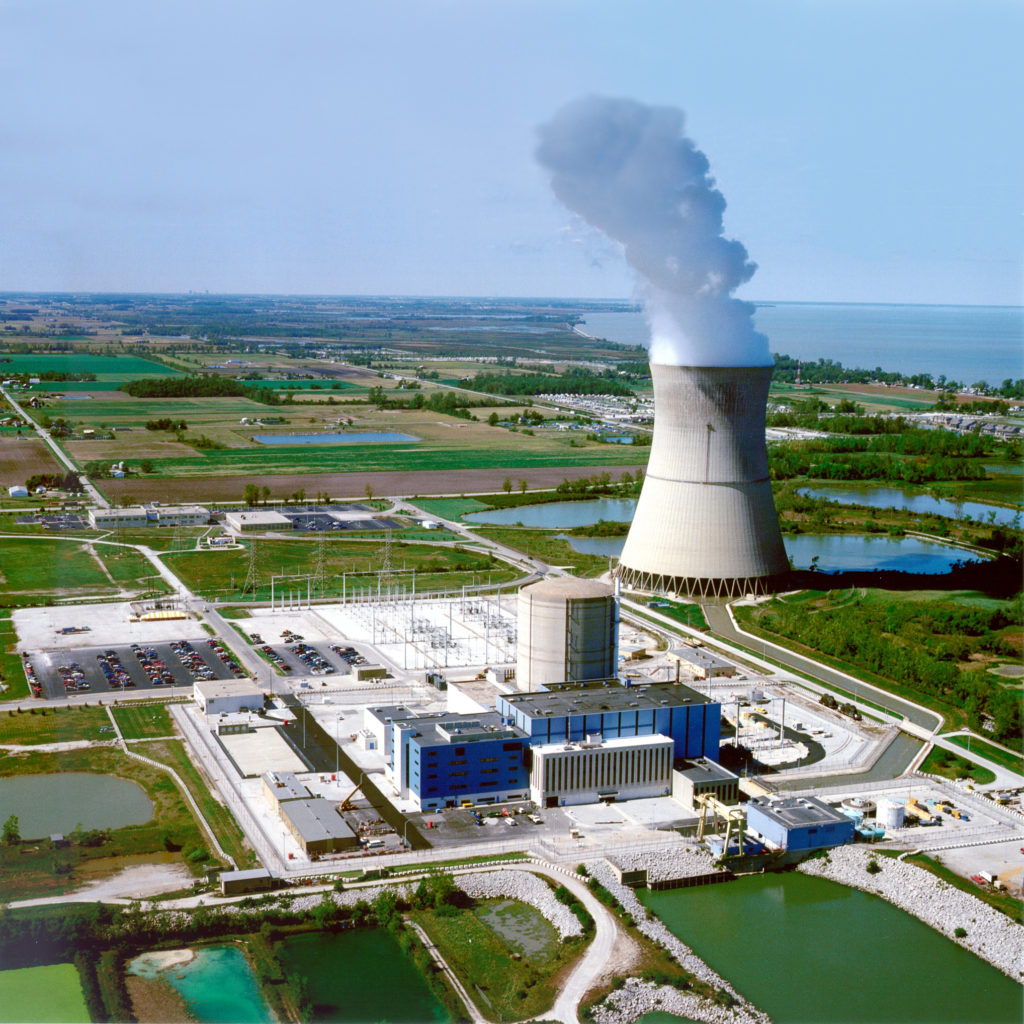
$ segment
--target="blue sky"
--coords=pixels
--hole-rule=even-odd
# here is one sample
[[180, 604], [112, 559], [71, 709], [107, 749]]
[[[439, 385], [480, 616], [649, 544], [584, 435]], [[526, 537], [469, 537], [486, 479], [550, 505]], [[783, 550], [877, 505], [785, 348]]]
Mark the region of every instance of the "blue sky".
[[390, 0], [305, 2], [0, 0], [0, 290], [173, 291], [626, 297], [633, 279], [617, 248], [560, 208], [533, 157], [536, 128], [570, 99], [593, 93], [682, 107], [688, 132], [707, 154], [727, 202], [726, 233], [741, 240], [760, 269], [739, 294], [761, 300], [1020, 304], [1024, 135], [1020, 131], [1024, 5], [1017, 2], [825, 0], [768, 3], [631, 0]]

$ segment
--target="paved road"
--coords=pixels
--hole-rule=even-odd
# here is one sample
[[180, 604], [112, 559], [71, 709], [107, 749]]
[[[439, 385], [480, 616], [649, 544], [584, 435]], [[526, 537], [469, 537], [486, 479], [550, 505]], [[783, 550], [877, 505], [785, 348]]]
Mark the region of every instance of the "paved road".
[[851, 693], [854, 697], [869, 700], [902, 716], [909, 722], [931, 733], [942, 725], [942, 720], [939, 715], [896, 697], [884, 691], [769, 642], [763, 643], [742, 633], [735, 628], [727, 606], [723, 604], [708, 603], [701, 606], [705, 616], [713, 632], [735, 644], [748, 648], [755, 653], [761, 645], [772, 659], [792, 669]]
[[4, 388], [0, 387], [0, 391], [14, 409], [27, 423], [31, 425], [38, 435], [51, 450], [60, 463], [69, 471], [76, 474], [86, 491], [97, 506], [101, 508], [109, 508], [111, 504], [107, 500], [90, 482], [47, 431], [44, 430]]
[[888, 781], [904, 775], [920, 753], [924, 745], [922, 741], [904, 733], [898, 733], [878, 760], [870, 769], [854, 774], [831, 774], [787, 780], [784, 776], [768, 775], [759, 776], [760, 781], [774, 785], [779, 791], [791, 791], [810, 790], [848, 784], [853, 787], [871, 782]]

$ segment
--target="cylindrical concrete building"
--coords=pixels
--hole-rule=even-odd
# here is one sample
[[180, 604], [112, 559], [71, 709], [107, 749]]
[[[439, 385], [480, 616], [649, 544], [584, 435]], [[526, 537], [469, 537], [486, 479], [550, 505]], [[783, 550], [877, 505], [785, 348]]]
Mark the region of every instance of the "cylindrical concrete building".
[[613, 678], [616, 674], [618, 620], [616, 600], [611, 587], [596, 581], [564, 576], [544, 580], [521, 589], [518, 596], [517, 673], [517, 689], [534, 690], [544, 684]]
[[693, 367], [651, 364], [655, 409], [654, 431], [646, 477], [617, 571], [625, 587], [706, 597], [732, 597], [775, 590], [789, 569], [770, 486], [765, 435], [765, 412], [772, 367]]

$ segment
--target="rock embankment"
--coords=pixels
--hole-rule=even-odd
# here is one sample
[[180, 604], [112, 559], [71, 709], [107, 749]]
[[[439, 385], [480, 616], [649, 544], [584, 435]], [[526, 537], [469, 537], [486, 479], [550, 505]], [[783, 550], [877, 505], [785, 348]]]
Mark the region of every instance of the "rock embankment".
[[653, 882], [713, 874], [724, 870], [715, 866], [713, 856], [705, 849], [694, 847], [680, 847], [680, 848], [656, 852], [615, 853], [610, 859], [619, 869], [632, 870], [646, 869], [649, 881]]
[[562, 939], [581, 935], [583, 930], [579, 921], [568, 908], [557, 900], [551, 888], [537, 875], [521, 870], [501, 870], [484, 873], [456, 876], [453, 880], [460, 889], [473, 899], [509, 899], [521, 901], [535, 908], [554, 926]]
[[630, 1024], [649, 1012], [658, 1011], [670, 1013], [690, 1021], [700, 1021], [709, 1024], [762, 1024], [770, 1019], [749, 1004], [727, 1008], [715, 1004], [690, 992], [681, 991], [668, 986], [659, 986], [630, 977], [623, 987], [611, 993], [593, 1012], [592, 1018], [595, 1024]]
[[[803, 862], [798, 869], [802, 872], [831, 880], [875, 894], [914, 916], [1018, 981], [1023, 977], [1024, 928], [972, 895], [957, 889], [916, 865], [873, 854], [870, 850], [859, 846], [846, 846], [830, 851], [829, 856]], [[869, 861], [875, 861], [879, 870], [874, 873], [868, 871]], [[967, 935], [956, 936], [958, 927]]]
[[[729, 993], [736, 1002], [728, 1011], [707, 1000], [669, 988], [643, 983], [633, 979], [602, 1002], [599, 1011], [609, 1015], [601, 1017], [594, 1015], [599, 1024], [628, 1024], [652, 1009], [665, 1009], [674, 1012], [667, 1003], [658, 1003], [651, 1000], [688, 999], [685, 1017], [714, 1024], [727, 1019], [742, 1024], [749, 1022], [767, 1024], [770, 1018], [742, 997], [726, 980], [716, 973], [658, 919], [649, 915], [632, 890], [619, 883], [612, 867], [606, 860], [585, 862], [587, 870], [606, 887], [632, 916], [640, 932], [663, 948], [688, 972], [703, 982]], [[667, 874], [662, 877], [683, 877], [679, 874]], [[708, 867], [703, 867], [698, 873], [707, 873]]]

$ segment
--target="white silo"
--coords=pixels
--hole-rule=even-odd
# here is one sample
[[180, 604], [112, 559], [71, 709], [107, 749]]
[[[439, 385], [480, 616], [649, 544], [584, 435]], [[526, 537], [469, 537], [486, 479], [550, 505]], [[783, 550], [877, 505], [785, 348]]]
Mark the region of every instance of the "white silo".
[[651, 363], [655, 405], [655, 421], [647, 473], [616, 573], [626, 587], [658, 592], [691, 594], [701, 597], [733, 597], [776, 590], [789, 569], [770, 486], [765, 433], [765, 413], [772, 366], [680, 366]]
[[878, 800], [876, 816], [878, 823], [887, 829], [899, 829], [904, 827], [905, 815], [905, 807], [903, 802], [887, 798], [882, 798]]
[[564, 576], [544, 580], [521, 589], [518, 596], [517, 687], [521, 690], [535, 690], [540, 685], [569, 681], [576, 682], [615, 677], [617, 670], [618, 615], [616, 599], [611, 587], [597, 581]]

